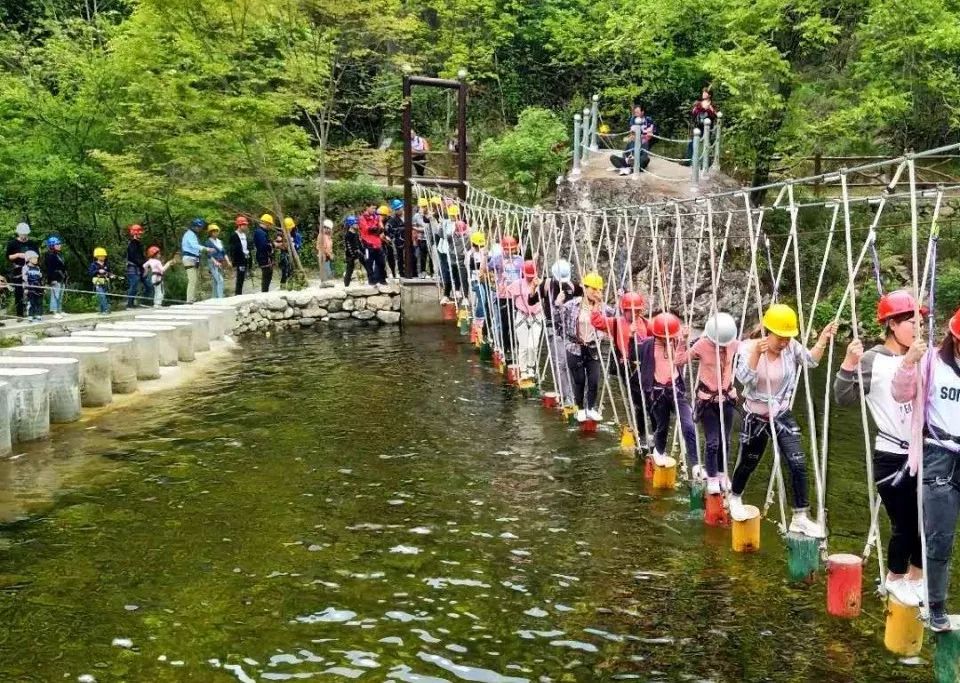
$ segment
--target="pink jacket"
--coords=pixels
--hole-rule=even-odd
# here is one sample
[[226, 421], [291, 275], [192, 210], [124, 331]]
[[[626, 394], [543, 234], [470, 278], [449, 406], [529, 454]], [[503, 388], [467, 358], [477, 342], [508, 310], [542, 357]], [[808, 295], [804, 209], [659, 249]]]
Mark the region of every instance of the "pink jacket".
[[[926, 372], [933, 360], [934, 350], [928, 350], [918, 364], [907, 364], [902, 362], [894, 375], [891, 386], [891, 392], [895, 401], [902, 403], [912, 402], [911, 438], [908, 450], [908, 463], [911, 475], [915, 475], [918, 470], [920, 459], [922, 455], [924, 422], [925, 416], [924, 406], [926, 390], [924, 386], [927, 376]], [[918, 368], [925, 368], [923, 373], [918, 372]]]
[[[659, 384], [668, 384], [674, 381], [679, 374], [678, 368], [684, 366], [689, 360], [686, 344], [674, 338], [672, 351], [667, 351], [665, 340], [657, 338], [654, 343], [654, 379]], [[670, 364], [670, 354], [672, 354], [674, 362], [674, 368]]]
[[735, 340], [725, 347], [720, 349], [720, 361], [722, 365], [722, 373], [718, 372], [717, 361], [717, 349], [713, 342], [705, 336], [701, 336], [692, 346], [690, 350], [690, 357], [699, 359], [698, 381], [706, 387], [709, 392], [698, 392], [697, 394], [700, 398], [709, 399], [718, 392], [718, 374], [723, 392], [728, 392], [731, 398], [736, 398], [737, 394], [733, 384], [733, 361], [738, 349], [739, 341]]
[[529, 303], [529, 297], [536, 291], [525, 278], [520, 278], [507, 286], [507, 292], [514, 302], [515, 307], [520, 314], [529, 317], [537, 317], [543, 312], [540, 303], [532, 304]]

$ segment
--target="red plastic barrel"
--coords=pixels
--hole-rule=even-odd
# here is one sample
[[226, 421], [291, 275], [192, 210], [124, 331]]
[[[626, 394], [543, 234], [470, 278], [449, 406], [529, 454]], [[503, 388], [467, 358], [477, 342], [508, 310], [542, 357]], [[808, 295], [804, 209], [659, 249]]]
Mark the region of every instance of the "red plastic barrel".
[[508, 383], [513, 384], [517, 383], [519, 380], [519, 367], [515, 365], [509, 365], [506, 370], [506, 379]]
[[495, 369], [499, 371], [503, 363], [503, 358], [500, 352], [495, 351], [493, 355], [493, 365]]
[[457, 309], [456, 304], [451, 302], [449, 303], [445, 303], [441, 305], [442, 310], [443, 320], [448, 321], [457, 321]]
[[596, 432], [597, 426], [597, 421], [587, 419], [580, 423], [580, 432], [583, 434], [592, 434]]
[[843, 618], [854, 618], [860, 615], [861, 607], [862, 561], [859, 556], [851, 554], [833, 554], [828, 557], [826, 565], [827, 579], [827, 610], [829, 614]]
[[654, 475], [655, 468], [654, 467], [654, 463], [652, 457], [648, 456], [645, 459], [644, 478], [647, 480], [652, 480]]
[[720, 527], [729, 526], [730, 520], [726, 509], [724, 506], [724, 499], [722, 494], [711, 494], [706, 496], [704, 519], [705, 524], [711, 526]]
[[558, 397], [556, 393], [548, 392], [543, 394], [541, 398], [543, 407], [548, 408], [555, 408], [558, 404]]

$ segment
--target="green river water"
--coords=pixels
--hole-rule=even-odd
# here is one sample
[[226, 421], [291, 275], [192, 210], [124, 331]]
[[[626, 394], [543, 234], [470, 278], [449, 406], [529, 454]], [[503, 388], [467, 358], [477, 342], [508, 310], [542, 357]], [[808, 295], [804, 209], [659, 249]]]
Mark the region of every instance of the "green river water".
[[[637, 467], [619, 451], [614, 432], [584, 439], [537, 403], [511, 392], [450, 328], [405, 331], [354, 328], [250, 339], [202, 380], [135, 406], [57, 430], [55, 439], [0, 467], [4, 524], [0, 531], [0, 681], [240, 681], [331, 680], [513, 683], [523, 681], [930, 681], [932, 648], [925, 649], [921, 663], [903, 664], [883, 649], [883, 606], [872, 592], [876, 563], [865, 569], [864, 615], [852, 622], [826, 616], [823, 577], [810, 586], [787, 582], [785, 549], [772, 524], [765, 523], [761, 554], [731, 553], [729, 530], [709, 528], [688, 513], [685, 494], [654, 495]], [[868, 523], [858, 413], [834, 411], [830, 473], [831, 551], [861, 551]], [[766, 481], [763, 464], [745, 496], [759, 503]]]

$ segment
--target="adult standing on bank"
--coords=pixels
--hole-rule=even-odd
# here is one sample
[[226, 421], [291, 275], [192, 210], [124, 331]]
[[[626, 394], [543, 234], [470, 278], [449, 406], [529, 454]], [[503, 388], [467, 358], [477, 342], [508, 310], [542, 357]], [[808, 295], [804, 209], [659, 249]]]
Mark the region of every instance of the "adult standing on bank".
[[241, 295], [247, 271], [250, 264], [250, 255], [247, 232], [248, 224], [248, 220], [245, 216], [239, 215], [235, 220], [236, 231], [230, 236], [230, 259], [236, 271], [235, 295]]
[[270, 231], [274, 228], [275, 224], [273, 216], [269, 214], [263, 214], [260, 219], [257, 227], [254, 232], [254, 243], [256, 251], [256, 258], [257, 264], [261, 271], [261, 292], [268, 292], [272, 281], [274, 261], [274, 249], [270, 235]]
[[200, 245], [197, 233], [206, 227], [206, 221], [202, 218], [198, 217], [193, 220], [189, 229], [185, 231], [181, 241], [181, 247], [182, 263], [186, 271], [188, 280], [186, 298], [186, 303], [192, 303], [196, 301], [199, 282], [199, 269], [201, 252], [211, 250]]
[[29, 239], [31, 228], [27, 223], [23, 222], [16, 225], [15, 236], [8, 241], [6, 252], [9, 270], [9, 282], [13, 286], [16, 312], [18, 318], [25, 318], [26, 306], [23, 284], [23, 268], [26, 264], [25, 252], [32, 251], [39, 254], [40, 248], [36, 241]]
[[144, 273], [144, 264], [147, 260], [142, 241], [144, 229], [139, 223], [130, 226], [128, 230], [129, 240], [127, 248], [125, 273], [127, 280], [127, 308], [133, 308], [138, 307], [137, 297], [141, 282], [143, 287], [143, 296], [145, 300], [153, 299], [153, 287], [151, 281]]

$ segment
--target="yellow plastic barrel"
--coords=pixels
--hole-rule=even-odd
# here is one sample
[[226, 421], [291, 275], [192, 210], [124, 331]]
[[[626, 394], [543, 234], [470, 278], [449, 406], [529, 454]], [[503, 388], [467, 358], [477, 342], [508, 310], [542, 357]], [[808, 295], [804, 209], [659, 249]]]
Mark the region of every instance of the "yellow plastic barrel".
[[658, 489], [673, 489], [676, 485], [676, 460], [669, 456], [665, 458], [663, 466], [655, 464], [654, 469], [653, 484], [653, 488]]
[[917, 656], [921, 652], [923, 640], [923, 626], [919, 616], [919, 608], [904, 605], [891, 596], [888, 596], [886, 612], [886, 622], [884, 638], [884, 645], [891, 652], [903, 657], [910, 657]]
[[623, 426], [621, 433], [620, 445], [621, 449], [631, 451], [635, 449], [636, 445], [636, 441], [632, 429], [628, 426]]
[[760, 551], [760, 510], [755, 506], [745, 504], [744, 508], [748, 516], [743, 520], [732, 520], [732, 550], [739, 553], [756, 552]]

